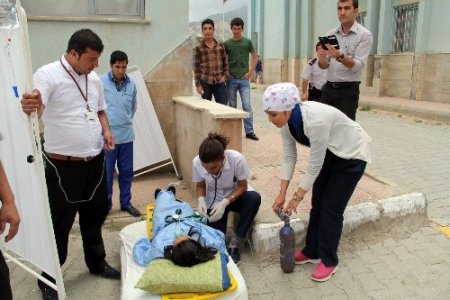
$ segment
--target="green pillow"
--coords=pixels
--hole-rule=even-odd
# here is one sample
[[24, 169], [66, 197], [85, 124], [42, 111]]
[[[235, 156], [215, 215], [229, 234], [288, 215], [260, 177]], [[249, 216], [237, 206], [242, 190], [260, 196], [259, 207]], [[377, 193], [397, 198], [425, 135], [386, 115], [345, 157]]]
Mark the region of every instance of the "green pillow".
[[149, 263], [140, 279], [134, 287], [144, 290], [153, 294], [163, 294], [189, 292], [216, 292], [224, 290], [222, 279], [223, 279], [221, 257], [220, 255], [215, 255], [215, 258], [207, 262], [190, 267], [183, 267], [175, 265], [172, 261], [165, 259], [157, 259]]

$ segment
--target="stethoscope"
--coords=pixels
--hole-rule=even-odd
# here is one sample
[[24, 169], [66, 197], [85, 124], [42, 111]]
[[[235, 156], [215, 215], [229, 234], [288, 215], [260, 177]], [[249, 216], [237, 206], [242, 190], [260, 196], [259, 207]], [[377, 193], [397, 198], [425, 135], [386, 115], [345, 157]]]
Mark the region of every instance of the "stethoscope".
[[182, 210], [179, 208], [177, 208], [174, 214], [168, 215], [165, 218], [165, 226], [177, 222], [181, 222], [185, 220], [201, 221], [202, 217], [199, 213], [195, 211], [193, 214], [186, 217], [182, 217], [181, 214], [182, 214]]
[[223, 162], [222, 165], [221, 169], [218, 174], [219, 175], [215, 175], [211, 174], [211, 176], [214, 180], [214, 196], [213, 200], [210, 205], [208, 209], [208, 210], [212, 209], [213, 205], [215, 202], [217, 195], [217, 182], [220, 177], [221, 177], [223, 169]]

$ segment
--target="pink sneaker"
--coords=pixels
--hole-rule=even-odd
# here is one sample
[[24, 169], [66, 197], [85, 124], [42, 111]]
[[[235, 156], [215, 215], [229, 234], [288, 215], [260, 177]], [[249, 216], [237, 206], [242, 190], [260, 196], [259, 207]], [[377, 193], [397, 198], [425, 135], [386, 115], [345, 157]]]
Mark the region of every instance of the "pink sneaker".
[[326, 266], [321, 262], [318, 266], [313, 273], [311, 278], [315, 281], [322, 282], [326, 281], [331, 278], [332, 275], [337, 271], [338, 267], [337, 265], [335, 266], [328, 267]]
[[295, 254], [295, 264], [300, 264], [298, 265], [309, 263], [319, 263], [320, 261], [320, 259], [311, 259], [306, 256], [300, 251], [296, 251]]

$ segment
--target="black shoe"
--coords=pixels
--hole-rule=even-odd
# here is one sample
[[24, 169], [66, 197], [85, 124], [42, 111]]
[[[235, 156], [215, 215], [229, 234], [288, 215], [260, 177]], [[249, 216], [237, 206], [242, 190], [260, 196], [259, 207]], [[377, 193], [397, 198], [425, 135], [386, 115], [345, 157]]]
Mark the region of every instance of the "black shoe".
[[175, 186], [171, 185], [172, 186], [168, 186], [167, 191], [171, 191], [174, 195], [175, 197], [176, 193], [176, 189]]
[[43, 300], [59, 300], [57, 291], [50, 287], [46, 286], [44, 287], [42, 287], [41, 290]]
[[121, 208], [122, 211], [126, 211], [127, 212], [131, 215], [135, 217], [140, 217], [141, 215], [140, 211], [131, 205], [129, 207], [125, 208]]
[[104, 278], [111, 279], [121, 279], [121, 273], [112, 267], [106, 262], [104, 262], [101, 268], [97, 270], [90, 270], [90, 273], [96, 275], [98, 275]]
[[238, 264], [240, 260], [240, 255], [239, 248], [229, 248], [228, 251], [229, 254], [233, 260], [235, 264]]
[[253, 140], [258, 141], [259, 139], [256, 135], [255, 133], [248, 133], [250, 134], [246, 134], [246, 138]]

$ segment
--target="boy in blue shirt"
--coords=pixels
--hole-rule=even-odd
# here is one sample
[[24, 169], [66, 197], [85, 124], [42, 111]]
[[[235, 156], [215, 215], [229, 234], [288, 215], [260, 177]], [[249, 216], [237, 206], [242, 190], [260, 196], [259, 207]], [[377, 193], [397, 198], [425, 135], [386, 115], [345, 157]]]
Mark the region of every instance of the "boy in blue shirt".
[[131, 203], [131, 185], [133, 177], [133, 143], [134, 139], [133, 122], [133, 118], [137, 108], [136, 96], [137, 90], [134, 82], [126, 73], [128, 62], [127, 54], [123, 51], [117, 50], [112, 53], [110, 61], [111, 71], [101, 76], [107, 107], [106, 112], [112, 132], [116, 142], [115, 147], [111, 152], [106, 153], [106, 169], [108, 192], [108, 207], [110, 211], [112, 207], [112, 191], [114, 170], [117, 162], [120, 196], [120, 202], [121, 210], [127, 212], [133, 216], [138, 217], [142, 214]]

